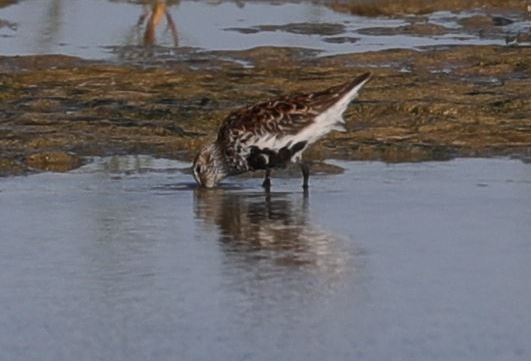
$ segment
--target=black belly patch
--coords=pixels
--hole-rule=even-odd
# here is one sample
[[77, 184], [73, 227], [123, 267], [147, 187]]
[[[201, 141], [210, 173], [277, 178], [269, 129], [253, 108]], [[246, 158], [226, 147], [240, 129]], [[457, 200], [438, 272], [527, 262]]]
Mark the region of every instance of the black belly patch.
[[253, 145], [247, 160], [250, 169], [284, 168], [295, 154], [304, 149], [307, 143], [305, 140], [292, 145], [290, 144], [278, 150], [274, 150], [267, 148], [259, 148]]

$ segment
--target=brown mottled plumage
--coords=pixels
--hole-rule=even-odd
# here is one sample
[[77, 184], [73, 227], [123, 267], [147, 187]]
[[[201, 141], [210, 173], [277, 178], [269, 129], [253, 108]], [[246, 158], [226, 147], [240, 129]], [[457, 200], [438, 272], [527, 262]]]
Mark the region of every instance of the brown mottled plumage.
[[263, 186], [269, 188], [270, 184], [269, 175], [272, 168], [283, 167], [289, 162], [300, 163], [304, 178], [304, 187], [308, 186], [309, 169], [301, 160], [303, 151], [309, 146], [333, 130], [344, 131], [342, 114], [361, 88], [370, 79], [370, 73], [366, 73], [351, 81], [317, 92], [292, 96], [286, 96], [239, 109], [230, 113], [221, 126], [216, 141], [204, 147], [195, 159], [193, 168], [195, 180], [201, 185], [210, 188], [215, 186], [224, 177], [258, 169], [266, 169], [266, 176]]

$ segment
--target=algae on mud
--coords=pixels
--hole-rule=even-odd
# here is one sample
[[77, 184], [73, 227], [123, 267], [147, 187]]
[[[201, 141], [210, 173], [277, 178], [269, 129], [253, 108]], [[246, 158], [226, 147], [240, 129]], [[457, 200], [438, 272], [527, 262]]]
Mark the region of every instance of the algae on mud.
[[352, 1], [342, 1], [334, 0], [328, 5], [333, 9], [337, 11], [341, 11], [364, 16], [375, 16], [405, 14], [423, 14], [432, 13], [436, 11], [458, 11], [485, 8], [489, 10], [496, 9], [500, 9], [523, 12], [527, 11], [528, 2], [525, 0], [470, 0], [466, 1], [458, 0], [433, 0], [429, 1], [423, 0], [386, 0], [366, 1], [362, 0]]
[[203, 62], [174, 62], [161, 67], [147, 68], [92, 62], [62, 56], [0, 57], [0, 173], [5, 175], [36, 170], [66, 170], [79, 166], [83, 156], [137, 153], [189, 160], [203, 142], [214, 135], [220, 121], [234, 108], [292, 92], [312, 91], [330, 86], [368, 70], [373, 71], [373, 78], [362, 91], [358, 100], [346, 113], [348, 132], [332, 134], [314, 146], [308, 154], [309, 158], [380, 159], [388, 161], [412, 161], [449, 158], [459, 156], [510, 155], [529, 157], [531, 153], [531, 48], [483, 46], [434, 48], [421, 51], [395, 50], [323, 57], [310, 57], [304, 49], [263, 47], [244, 51], [206, 52], [201, 55]]

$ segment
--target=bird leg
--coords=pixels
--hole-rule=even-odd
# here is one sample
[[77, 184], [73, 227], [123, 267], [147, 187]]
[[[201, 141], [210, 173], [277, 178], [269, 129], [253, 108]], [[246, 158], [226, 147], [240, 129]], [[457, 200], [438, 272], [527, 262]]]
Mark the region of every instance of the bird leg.
[[268, 191], [270, 190], [271, 184], [270, 178], [271, 172], [270, 168], [266, 168], [265, 172], [265, 176], [264, 180], [262, 184], [262, 187], [266, 189]]
[[302, 162], [301, 161], [300, 166], [303, 176], [303, 189], [307, 190], [308, 188], [309, 175], [310, 175], [309, 167], [307, 163]]

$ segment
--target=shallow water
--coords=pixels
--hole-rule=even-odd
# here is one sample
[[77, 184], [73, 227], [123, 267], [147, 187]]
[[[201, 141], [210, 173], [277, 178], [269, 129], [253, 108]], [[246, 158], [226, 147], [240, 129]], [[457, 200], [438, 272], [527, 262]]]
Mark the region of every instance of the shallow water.
[[462, 18], [482, 13], [478, 11], [461, 13], [440, 12], [414, 20], [448, 28], [441, 34], [426, 35], [413, 33], [375, 32], [370, 29], [390, 29], [409, 24], [413, 17], [365, 17], [336, 12], [325, 6], [306, 1], [298, 2], [217, 2], [195, 1], [168, 2], [158, 19], [153, 21], [154, 26], [149, 26], [150, 7], [137, 2], [93, 0], [42, 0], [40, 1], [21, 1], [0, 9], [0, 17], [4, 25], [0, 27], [0, 43], [1, 55], [21, 55], [57, 53], [78, 56], [89, 59], [100, 59], [130, 61], [142, 56], [143, 46], [149, 47], [152, 55], [163, 57], [178, 57], [182, 50], [192, 48], [203, 50], [240, 50], [263, 46], [286, 46], [313, 49], [329, 54], [371, 51], [393, 48], [416, 48], [424, 46], [453, 45], [505, 44], [505, 36], [523, 31], [528, 32], [531, 26], [520, 14], [503, 14], [512, 24], [492, 28], [496, 31], [463, 28], [458, 22]]
[[509, 159], [460, 159], [451, 161], [388, 165], [376, 162], [334, 162], [345, 169], [344, 174], [313, 176], [308, 198], [300, 192], [300, 179], [274, 179], [273, 192], [267, 197], [259, 187], [260, 179], [230, 179], [217, 191], [197, 192], [189, 176], [179, 171], [188, 164], [142, 157], [101, 159], [68, 174], [49, 173], [0, 179], [0, 349], [5, 360], [177, 360], [303, 360], [528, 360], [531, 356], [531, 301], [531, 222], [531, 165]]

